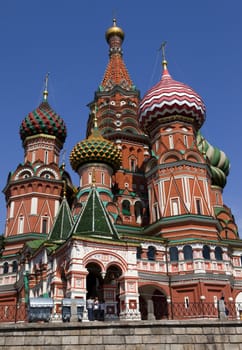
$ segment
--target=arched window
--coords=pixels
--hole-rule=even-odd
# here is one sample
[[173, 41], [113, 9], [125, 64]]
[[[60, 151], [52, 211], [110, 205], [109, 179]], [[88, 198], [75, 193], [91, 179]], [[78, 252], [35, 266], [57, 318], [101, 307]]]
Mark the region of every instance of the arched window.
[[178, 248], [176, 247], [170, 247], [169, 249], [170, 261], [173, 262], [177, 262], [179, 260], [178, 253]]
[[13, 261], [12, 268], [12, 272], [17, 272], [18, 270], [18, 265], [17, 261]]
[[3, 265], [3, 274], [7, 274], [9, 270], [9, 266], [8, 262], [5, 262]]
[[202, 250], [203, 256], [203, 258], [207, 260], [211, 259], [210, 258], [210, 247], [208, 245], [204, 245], [203, 248], [203, 252]]
[[137, 223], [141, 223], [142, 221], [142, 203], [139, 201], [138, 200], [135, 204], [135, 215], [136, 221]]
[[142, 253], [142, 247], [138, 246], [140, 247], [137, 247], [136, 256], [137, 259], [141, 259]]
[[189, 245], [185, 245], [183, 248], [184, 260], [193, 260], [193, 254], [192, 247]]
[[155, 259], [156, 252], [156, 248], [154, 246], [150, 246], [148, 247], [147, 256], [148, 260], [154, 261]]
[[128, 200], [124, 200], [122, 203], [122, 212], [124, 215], [128, 215], [128, 216], [132, 215], [130, 213], [130, 202]]
[[222, 261], [223, 260], [222, 253], [222, 248], [218, 246], [216, 247], [215, 248], [215, 259], [219, 261]]

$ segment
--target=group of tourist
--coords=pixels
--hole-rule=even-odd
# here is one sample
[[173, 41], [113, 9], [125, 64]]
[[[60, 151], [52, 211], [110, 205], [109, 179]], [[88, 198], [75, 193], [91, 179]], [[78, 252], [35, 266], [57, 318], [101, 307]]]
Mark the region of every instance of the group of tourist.
[[98, 297], [92, 298], [94, 297], [89, 297], [87, 300], [86, 304], [88, 315], [88, 320], [91, 321], [97, 320], [98, 321], [104, 321], [105, 309], [105, 304], [104, 300], [99, 300]]

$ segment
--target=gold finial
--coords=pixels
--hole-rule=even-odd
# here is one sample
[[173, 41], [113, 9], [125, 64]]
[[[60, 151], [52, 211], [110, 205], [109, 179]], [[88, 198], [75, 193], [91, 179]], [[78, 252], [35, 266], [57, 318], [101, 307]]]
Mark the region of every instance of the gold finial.
[[61, 169], [64, 170], [65, 168], [65, 163], [66, 153], [66, 149], [63, 149], [62, 154], [62, 162]]
[[94, 112], [94, 121], [93, 119], [94, 123], [94, 128], [97, 129], [97, 113], [98, 109], [96, 104], [95, 103]]
[[66, 198], [66, 182], [64, 179], [63, 183], [64, 181], [63, 188], [63, 198]]
[[92, 171], [92, 186], [95, 187], [96, 182], [96, 178], [95, 169], [93, 166]]
[[51, 73], [47, 73], [45, 77], [45, 88], [43, 94], [44, 101], [47, 101], [48, 93], [48, 84], [49, 74]]
[[164, 70], [167, 69], [167, 61], [165, 55], [165, 47], [167, 43], [165, 40], [161, 45], [160, 49], [158, 49], [162, 51], [162, 65]]

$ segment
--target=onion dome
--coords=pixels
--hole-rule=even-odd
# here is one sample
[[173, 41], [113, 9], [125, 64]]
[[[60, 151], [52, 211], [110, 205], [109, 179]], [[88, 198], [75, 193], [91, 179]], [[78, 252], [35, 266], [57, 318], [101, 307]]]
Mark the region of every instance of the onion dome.
[[117, 26], [115, 17], [113, 20], [113, 26], [108, 29], [105, 34], [106, 39], [109, 44], [109, 39], [113, 36], [117, 36], [123, 41], [125, 36], [124, 32], [121, 28]]
[[217, 147], [213, 147], [201, 134], [199, 131], [197, 134], [196, 140], [199, 151], [209, 160], [209, 163], [212, 176], [212, 184], [219, 187], [223, 188], [226, 184], [227, 177], [229, 174], [230, 167], [230, 163], [228, 158], [223, 151], [219, 150]]
[[120, 150], [116, 147], [114, 143], [108, 140], [103, 137], [98, 129], [96, 124], [96, 120], [94, 120], [94, 127], [92, 133], [88, 138], [83, 141], [76, 144], [71, 152], [70, 157], [70, 163], [74, 171], [78, 171], [78, 168], [84, 164], [94, 162], [104, 163], [109, 165], [115, 170], [119, 168], [121, 164], [121, 154]]
[[65, 124], [63, 120], [50, 106], [47, 100], [48, 94], [47, 85], [47, 81], [48, 75], [46, 81], [46, 87], [43, 93], [43, 100], [39, 106], [34, 110], [28, 114], [22, 122], [20, 128], [20, 135], [23, 142], [27, 137], [36, 135], [41, 134], [51, 135], [56, 137], [61, 143], [65, 142], [67, 132]]
[[173, 80], [168, 71], [167, 66], [167, 62], [164, 58], [163, 63], [163, 72], [161, 80], [146, 93], [140, 104], [139, 111], [139, 119], [143, 128], [147, 132], [149, 129], [149, 125], [155, 121], [159, 121], [159, 123], [165, 122], [169, 122], [169, 117], [175, 118], [177, 120], [192, 122], [197, 130], [199, 129], [205, 120], [205, 106], [200, 96], [190, 87], [180, 82]]

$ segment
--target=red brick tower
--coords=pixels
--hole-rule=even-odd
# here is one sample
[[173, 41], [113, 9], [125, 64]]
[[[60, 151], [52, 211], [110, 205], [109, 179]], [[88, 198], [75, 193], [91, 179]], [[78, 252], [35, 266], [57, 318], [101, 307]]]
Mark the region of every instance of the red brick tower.
[[114, 18], [113, 25], [106, 32], [106, 39], [109, 45], [109, 61], [102, 81], [98, 90], [95, 94], [95, 99], [90, 105], [91, 112], [88, 123], [87, 130], [89, 136], [93, 123], [94, 108], [97, 107], [97, 118], [98, 128], [106, 138], [116, 143], [122, 153], [122, 165], [113, 178], [113, 183], [114, 201], [117, 207], [116, 222], [121, 225], [141, 226], [142, 224], [147, 223], [147, 197], [145, 193], [145, 188], [144, 169], [143, 165], [144, 161], [149, 154], [149, 140], [139, 126], [137, 113], [140, 99], [139, 92], [133, 84], [123, 60], [122, 53], [122, 43], [124, 39], [124, 31], [116, 25], [116, 21]]
[[69, 175], [65, 171], [63, 166], [59, 167], [59, 162], [60, 152], [66, 139], [66, 126], [62, 119], [50, 106], [47, 99], [48, 95], [47, 85], [48, 81], [47, 75], [45, 89], [43, 95], [43, 100], [38, 108], [28, 114], [21, 124], [20, 129], [20, 134], [23, 144], [25, 154], [23, 163], [19, 164], [16, 170], [9, 175], [6, 187], [4, 189], [7, 206], [7, 216], [5, 232], [5, 247], [4, 254], [7, 255], [15, 253], [21, 248], [24, 242], [38, 238], [44, 238], [51, 228], [61, 200], [63, 189], [63, 179], [65, 179], [70, 186], [71, 182]]

